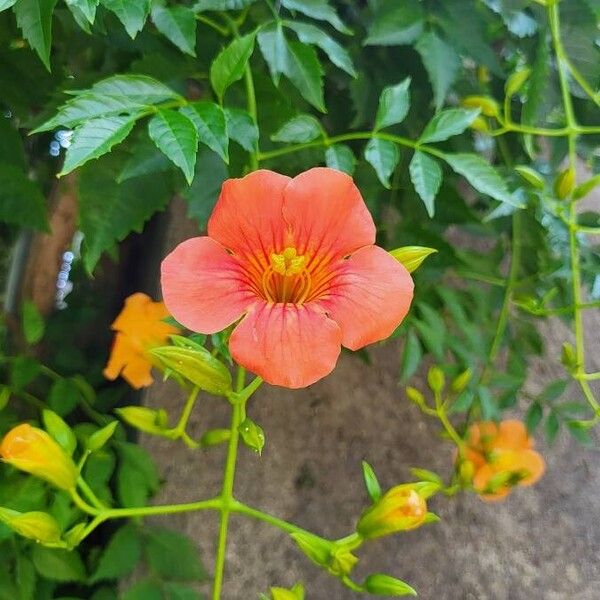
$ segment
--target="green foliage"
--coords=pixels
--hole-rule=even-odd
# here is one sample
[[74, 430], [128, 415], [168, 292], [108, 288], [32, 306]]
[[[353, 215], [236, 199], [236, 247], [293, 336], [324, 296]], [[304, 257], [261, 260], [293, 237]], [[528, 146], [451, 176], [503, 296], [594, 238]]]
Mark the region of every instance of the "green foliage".
[[[353, 175], [378, 224], [378, 243], [389, 249], [418, 244], [439, 250], [414, 274], [416, 294], [412, 311], [396, 334], [403, 342], [397, 373], [404, 384], [434, 358], [453, 393], [447, 409], [454, 420], [499, 419], [522, 409], [528, 429], [552, 441], [563, 430], [585, 445], [600, 413], [584, 376], [587, 367], [580, 314], [600, 303], [597, 209], [577, 214], [578, 203], [597, 187], [599, 52], [596, 42], [599, 13], [593, 1], [571, 0], [545, 7], [543, 2], [466, 2], [462, 0], [383, 0], [355, 3], [339, 0], [201, 0], [185, 3], [136, 0], [0, 0], [0, 220], [7, 250], [22, 229], [48, 231], [47, 209], [56, 195], [56, 174], [76, 182], [79, 230], [83, 233], [82, 262], [87, 274], [99, 273], [98, 263], [105, 253], [119, 259], [119, 244], [177, 197], [184, 200], [188, 215], [204, 230], [224, 181], [261, 166], [292, 175], [321, 163]], [[15, 553], [11, 534], [0, 530], [0, 598], [35, 598], [37, 588], [93, 598], [114, 598], [113, 583], [145, 563], [151, 574], [127, 589], [123, 598], [198, 598], [190, 584], [204, 577], [192, 545], [181, 537], [135, 524], [105, 533], [107, 548], [85, 541], [78, 553], [21, 544]], [[82, 472], [102, 501], [142, 507], [159, 487], [158, 473], [149, 456], [104, 414], [117, 406], [72, 372], [39, 385], [45, 371], [35, 357], [19, 356], [1, 367], [0, 412], [2, 432], [16, 421], [15, 401], [42, 392], [47, 409], [42, 422], [68, 452], [92, 451]], [[576, 338], [562, 348], [563, 375], [535, 395], [524, 392], [528, 364], [546, 351], [535, 323], [553, 315], [573, 327]], [[0, 501], [9, 498], [15, 511], [52, 507], [66, 531], [77, 524], [81, 515], [71, 513], [43, 487], [12, 473], [0, 486]], [[20, 311], [25, 342], [45, 347], [53, 327], [26, 301]], [[59, 158], [48, 155], [48, 145], [62, 130], [73, 130]], [[89, 358], [59, 343], [52, 346], [64, 365]], [[212, 337], [215, 353], [229, 362], [226, 334]], [[379, 589], [401, 584], [383, 579], [370, 583]], [[254, 424], [250, 448], [263, 448]], [[87, 376], [95, 385], [103, 365], [96, 365]], [[572, 163], [575, 152], [587, 166], [585, 174]], [[569, 153], [570, 118], [578, 128]], [[556, 15], [563, 55], [556, 56]], [[90, 411], [101, 419], [93, 424], [80, 422]], [[218, 430], [205, 445], [229, 439]], [[34, 408], [27, 416], [40, 423], [42, 413]], [[422, 404], [422, 394], [412, 388], [412, 400]], [[378, 494], [369, 475], [370, 496]]]

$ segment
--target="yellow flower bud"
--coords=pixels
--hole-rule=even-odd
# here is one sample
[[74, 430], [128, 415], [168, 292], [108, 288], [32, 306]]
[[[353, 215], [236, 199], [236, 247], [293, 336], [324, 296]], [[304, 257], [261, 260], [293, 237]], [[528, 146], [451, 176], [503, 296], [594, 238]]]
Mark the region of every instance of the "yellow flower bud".
[[390, 489], [382, 498], [363, 513], [357, 525], [357, 532], [366, 539], [372, 539], [416, 528], [424, 523], [427, 513], [427, 507], [425, 499], [419, 492], [416, 484], [402, 484]]
[[61, 531], [59, 526], [55, 519], [50, 515], [46, 513], [38, 511], [23, 513], [4, 508], [0, 508], [0, 522], [2, 522], [14, 531], [23, 537], [35, 540], [40, 543], [45, 544], [55, 544], [60, 541], [61, 535]]
[[61, 489], [68, 490], [74, 487], [77, 479], [77, 470], [72, 460], [54, 440], [44, 431], [26, 424], [21, 424], [9, 431], [0, 444], [0, 456], [4, 462], [44, 480]]
[[467, 96], [461, 100], [460, 104], [466, 108], [478, 108], [481, 110], [481, 114], [490, 117], [496, 117], [499, 113], [499, 107], [497, 102], [493, 98], [486, 96]]
[[569, 196], [575, 187], [576, 183], [576, 174], [573, 168], [569, 167], [560, 173], [556, 178], [554, 184], [554, 190], [557, 197], [562, 200]]

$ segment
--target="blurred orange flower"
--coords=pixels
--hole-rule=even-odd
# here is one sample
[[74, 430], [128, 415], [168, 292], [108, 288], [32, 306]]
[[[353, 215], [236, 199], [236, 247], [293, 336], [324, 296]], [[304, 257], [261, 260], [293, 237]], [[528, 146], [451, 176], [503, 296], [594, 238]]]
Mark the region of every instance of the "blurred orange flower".
[[108, 363], [104, 371], [105, 377], [114, 381], [120, 374], [133, 388], [137, 389], [151, 385], [153, 381], [151, 370], [154, 363], [148, 351], [153, 348], [164, 345], [168, 342], [169, 336], [181, 332], [178, 328], [163, 321], [170, 315], [163, 302], [154, 302], [150, 297], [143, 293], [135, 293], [127, 298], [122, 310], [110, 327], [116, 332]]
[[479, 422], [472, 425], [468, 431], [464, 455], [464, 459], [471, 462], [474, 468], [473, 488], [486, 500], [499, 500], [507, 496], [515, 485], [529, 486], [538, 481], [544, 473], [545, 464], [541, 455], [532, 449], [534, 442], [527, 432], [525, 425], [517, 420], [507, 420], [499, 423], [491, 422]]

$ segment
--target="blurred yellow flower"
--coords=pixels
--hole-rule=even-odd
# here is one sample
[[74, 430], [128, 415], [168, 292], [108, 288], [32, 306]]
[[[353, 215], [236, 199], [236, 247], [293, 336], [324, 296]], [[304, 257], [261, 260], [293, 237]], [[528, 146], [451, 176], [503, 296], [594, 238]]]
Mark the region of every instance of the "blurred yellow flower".
[[427, 515], [427, 506], [425, 498], [418, 492], [418, 487], [413, 484], [402, 484], [391, 489], [374, 504], [363, 513], [357, 525], [357, 532], [366, 539], [372, 539], [416, 528], [423, 524]]
[[77, 477], [77, 470], [72, 460], [49, 434], [28, 424], [20, 424], [7, 433], [0, 444], [0, 456], [2, 460], [20, 470], [45, 480], [57, 487], [66, 490], [72, 489], [75, 485]]

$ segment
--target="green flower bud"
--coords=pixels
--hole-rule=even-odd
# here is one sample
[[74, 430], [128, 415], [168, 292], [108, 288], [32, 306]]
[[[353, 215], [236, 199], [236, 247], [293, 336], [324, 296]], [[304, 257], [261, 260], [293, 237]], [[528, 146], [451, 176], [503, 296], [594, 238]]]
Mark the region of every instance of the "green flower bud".
[[329, 573], [337, 577], [349, 576], [350, 574], [357, 563], [358, 559], [351, 551], [346, 548], [339, 548], [333, 551], [331, 561], [328, 570]]
[[189, 381], [194, 385], [212, 394], [225, 396], [232, 391], [232, 381], [230, 373], [223, 363], [211, 355], [209, 351], [200, 346], [196, 349], [173, 346], [165, 346], [149, 350], [150, 354], [159, 360], [161, 364]]
[[396, 597], [409, 595], [416, 596], [417, 592], [410, 586], [406, 583], [389, 575], [383, 574], [373, 574], [368, 576], [363, 585], [364, 589], [370, 593], [370, 594], [382, 596], [392, 596]]
[[505, 85], [505, 93], [507, 97], [511, 97], [518, 92], [527, 80], [531, 74], [531, 69], [527, 67], [519, 70], [512, 74], [508, 79]]
[[390, 251], [390, 254], [404, 266], [407, 270], [410, 273], [414, 272], [424, 261], [430, 255], [437, 252], [437, 250], [432, 248], [416, 246], [406, 246]]
[[314, 563], [321, 567], [328, 568], [330, 563], [334, 544], [317, 536], [308, 533], [296, 532], [289, 535], [296, 543], [302, 552]]
[[441, 393], [445, 386], [445, 376], [443, 372], [440, 368], [436, 366], [432, 366], [429, 370], [427, 377], [429, 386], [431, 390], [435, 393]]
[[554, 191], [557, 197], [562, 200], [569, 196], [575, 187], [576, 181], [576, 174], [573, 168], [569, 167], [560, 173], [555, 180], [554, 185]]
[[61, 541], [61, 531], [60, 527], [54, 518], [50, 515], [46, 513], [38, 511], [23, 513], [4, 508], [0, 508], [0, 521], [20, 535], [26, 538], [35, 540], [40, 543], [45, 544], [55, 544]]
[[515, 167], [515, 171], [526, 181], [534, 187], [538, 189], [542, 189], [546, 186], [543, 178], [538, 172], [531, 168], [524, 165], [520, 165]]
[[95, 452], [101, 449], [110, 439], [113, 435], [119, 422], [113, 421], [104, 427], [96, 431], [87, 439], [86, 446], [86, 450], [89, 452]]
[[54, 438], [67, 454], [72, 455], [77, 445], [76, 436], [68, 424], [57, 414], [53, 411], [48, 409], [43, 409], [42, 418], [46, 431]]
[[231, 434], [229, 429], [213, 429], [205, 432], [201, 437], [200, 444], [205, 447], [214, 446], [228, 441]]
[[499, 107], [497, 102], [493, 98], [486, 96], [467, 96], [461, 100], [460, 105], [466, 108], [480, 108], [481, 114], [490, 117], [497, 117], [499, 113]]
[[423, 395], [420, 391], [415, 388], [411, 387], [406, 387], [406, 394], [409, 400], [413, 402], [419, 406], [421, 406], [425, 403], [425, 399]]
[[471, 369], [467, 369], [452, 380], [451, 387], [452, 391], [458, 394], [462, 392], [468, 385], [471, 379], [472, 375]]
[[246, 418], [239, 426], [238, 430], [242, 439], [246, 446], [258, 453], [260, 455], [265, 444], [265, 436], [261, 427], [249, 418]]
[[151, 434], [161, 434], [166, 427], [164, 410], [155, 410], [150, 408], [139, 406], [128, 406], [115, 409], [115, 412], [127, 423], [133, 427], [143, 432]]

